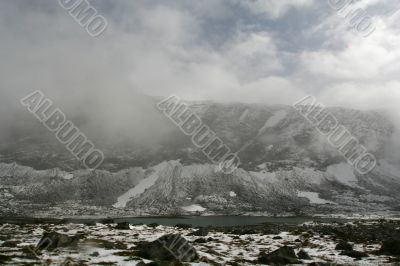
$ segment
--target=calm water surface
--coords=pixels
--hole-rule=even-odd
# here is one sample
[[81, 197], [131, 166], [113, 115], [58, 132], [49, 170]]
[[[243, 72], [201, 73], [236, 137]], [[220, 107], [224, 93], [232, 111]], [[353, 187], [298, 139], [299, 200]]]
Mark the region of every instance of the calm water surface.
[[147, 224], [156, 223], [162, 225], [168, 226], [172, 226], [178, 224], [190, 224], [193, 226], [226, 226], [249, 225], [253, 225], [265, 223], [276, 223], [295, 224], [299, 224], [310, 221], [324, 221], [328, 222], [337, 221], [344, 221], [339, 219], [318, 218], [310, 217], [277, 217], [249, 216], [194, 216], [192, 217], [166, 217], [144, 218], [127, 218], [115, 219], [116, 222], [129, 222], [132, 224]]
[[61, 223], [76, 223], [99, 222], [115, 223], [124, 222], [128, 222], [133, 225], [138, 224], [150, 224], [155, 223], [167, 226], [173, 226], [177, 224], [189, 224], [195, 227], [198, 226], [230, 226], [251, 225], [255, 225], [265, 223], [290, 224], [293, 225], [311, 221], [337, 222], [350, 221], [343, 219], [326, 218], [304, 217], [276, 217], [254, 216], [188, 216], [183, 217], [145, 217], [103, 218], [83, 218], [55, 219], [38, 218], [16, 217], [0, 217], [0, 223], [27, 224], [51, 223], [56, 224]]

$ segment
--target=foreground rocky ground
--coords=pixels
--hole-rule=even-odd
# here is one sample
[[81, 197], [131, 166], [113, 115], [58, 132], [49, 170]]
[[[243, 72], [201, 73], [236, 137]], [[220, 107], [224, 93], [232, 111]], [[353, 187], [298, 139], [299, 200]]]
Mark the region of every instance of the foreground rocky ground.
[[292, 264], [315, 265], [400, 265], [400, 221], [387, 220], [369, 221], [336, 222], [328, 223], [315, 222], [298, 225], [266, 224], [251, 226], [195, 228], [184, 224], [171, 227], [156, 225], [137, 225], [105, 223], [69, 224], [26, 224], [22, 225], [6, 224], [0, 225], [0, 265], [144, 265], [283, 265]]

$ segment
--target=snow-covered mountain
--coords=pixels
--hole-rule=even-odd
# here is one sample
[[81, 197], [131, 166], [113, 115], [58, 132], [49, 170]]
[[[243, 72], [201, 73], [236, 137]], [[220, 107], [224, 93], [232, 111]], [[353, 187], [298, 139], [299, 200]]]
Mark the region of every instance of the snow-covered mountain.
[[[320, 133], [291, 106], [272, 106], [241, 104], [220, 104], [208, 103], [191, 103], [190, 107], [233, 151], [237, 151], [241, 161], [240, 167], [230, 174], [223, 173], [198, 149], [192, 144], [190, 139], [165, 118], [169, 134], [155, 146], [149, 148], [132, 145], [117, 146], [103, 145], [106, 160], [101, 169], [93, 171], [79, 169], [79, 164], [65, 160], [69, 155], [48, 135], [35, 133], [41, 130], [24, 130], [33, 133], [28, 137], [17, 131], [18, 141], [3, 145], [0, 151], [0, 188], [3, 199], [0, 212], [7, 213], [27, 204], [38, 204], [43, 208], [71, 203], [81, 206], [97, 206], [121, 213], [142, 214], [209, 214], [213, 213], [228, 214], [262, 213], [275, 214], [293, 213], [298, 214], [397, 210], [400, 206], [400, 162], [393, 150], [396, 144], [394, 123], [385, 112], [351, 110], [340, 108], [328, 109], [378, 160], [376, 168], [366, 175], [359, 175], [346, 161], [324, 138]], [[16, 152], [17, 147], [25, 147], [21, 152]], [[48, 141], [46, 145], [41, 145], [44, 138]]]

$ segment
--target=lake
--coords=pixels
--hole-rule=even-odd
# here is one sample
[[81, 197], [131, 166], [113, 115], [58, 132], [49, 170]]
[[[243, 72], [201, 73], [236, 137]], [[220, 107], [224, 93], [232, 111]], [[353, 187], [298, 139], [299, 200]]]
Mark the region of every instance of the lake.
[[156, 223], [162, 225], [169, 226], [173, 226], [177, 224], [190, 224], [193, 226], [228, 226], [249, 225], [253, 225], [265, 223], [295, 224], [299, 224], [310, 221], [324, 221], [328, 222], [337, 221], [343, 221], [343, 219], [330, 219], [326, 218], [304, 217], [275, 217], [253, 216], [195, 216], [191, 217], [155, 217], [125, 218], [115, 219], [115, 222], [128, 222], [131, 224], [147, 224]]
[[334, 218], [299, 217], [276, 217], [254, 216], [187, 216], [183, 217], [135, 217], [113, 218], [69, 218], [65, 219], [47, 218], [14, 217], [0, 217], [0, 223], [25, 224], [35, 224], [48, 223], [52, 224], [65, 223], [77, 223], [100, 222], [112, 223], [127, 222], [133, 225], [138, 224], [150, 224], [155, 223], [167, 226], [173, 226], [177, 224], [189, 224], [194, 227], [201, 226], [203, 227], [208, 226], [230, 226], [251, 225], [255, 225], [265, 223], [288, 224], [294, 225], [312, 221], [320, 221], [331, 222], [336, 221], [340, 222], [349, 220]]

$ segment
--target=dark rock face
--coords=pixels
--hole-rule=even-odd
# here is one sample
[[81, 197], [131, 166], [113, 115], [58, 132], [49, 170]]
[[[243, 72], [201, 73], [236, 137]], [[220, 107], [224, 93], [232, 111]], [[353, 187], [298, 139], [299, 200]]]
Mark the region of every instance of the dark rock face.
[[130, 225], [128, 222], [120, 222], [122, 223], [118, 223], [116, 227], [115, 228], [115, 229], [120, 230], [130, 230], [129, 224]]
[[192, 225], [190, 224], [176, 224], [175, 227], [182, 229], [188, 229], [192, 228]]
[[17, 247], [17, 245], [21, 243], [20, 241], [13, 241], [9, 240], [7, 241], [6, 241], [0, 246], [4, 247], [8, 247], [12, 248]]
[[258, 259], [258, 263], [274, 265], [300, 264], [300, 262], [297, 257], [295, 253], [293, 248], [286, 246], [284, 246], [268, 254], [262, 253], [264, 254], [260, 254]]
[[1, 235], [0, 237], [0, 241], [6, 241], [10, 239], [11, 237], [12, 236], [5, 235]]
[[255, 229], [247, 227], [238, 227], [240, 228], [235, 228], [231, 230], [231, 234], [239, 235], [252, 234], [256, 234], [258, 233]]
[[143, 242], [138, 244], [138, 256], [158, 262], [164, 262], [162, 261], [172, 262], [177, 261], [188, 262], [192, 262], [198, 258], [198, 254], [192, 245], [184, 238], [178, 234], [168, 234], [170, 235], [165, 235], [156, 240], [152, 242]]
[[12, 259], [11, 258], [11, 257], [0, 254], [0, 264], [3, 264], [4, 262], [4, 264]]
[[67, 247], [76, 246], [79, 241], [83, 236], [84, 235], [76, 235], [71, 237], [71, 236], [66, 235], [55, 232], [45, 232], [36, 247], [36, 249], [41, 250], [51, 250], [62, 247]]
[[96, 226], [96, 222], [94, 221], [89, 221], [85, 223], [85, 225], [90, 226]]
[[90, 254], [90, 256], [94, 257], [98, 257], [100, 255], [99, 252], [92, 252], [94, 253]]
[[[336, 265], [331, 262], [313, 262], [307, 265], [310, 266], [329, 266]], [[342, 266], [340, 265], [338, 264], [338, 266]]]
[[342, 255], [343, 255], [358, 259], [360, 259], [364, 257], [368, 257], [368, 254], [364, 253], [366, 252], [362, 252], [353, 250], [351, 251], [343, 251], [339, 254]]
[[380, 251], [382, 253], [394, 255], [400, 255], [400, 238], [395, 238], [397, 239], [392, 238], [384, 241], [383, 242]]
[[336, 245], [335, 250], [351, 251], [353, 250], [353, 246], [347, 242], [343, 241], [341, 241]]
[[312, 259], [306, 251], [302, 250], [300, 250], [297, 255], [299, 259], [307, 260], [311, 260]]
[[194, 243], [200, 244], [203, 243], [207, 243], [208, 241], [204, 238], [199, 238], [195, 240]]
[[209, 229], [204, 227], [199, 228], [197, 231], [196, 231], [192, 233], [189, 234], [189, 236], [207, 236], [209, 232]]
[[100, 223], [105, 224], [110, 224], [114, 223], [114, 220], [110, 218], [105, 218], [107, 219], [102, 219], [100, 222]]
[[155, 228], [159, 226], [159, 224], [157, 223], [152, 223], [147, 226], [154, 228]]
[[[183, 264], [179, 262], [167, 262], [163, 261], [165, 262], [152, 262], [145, 264], [143, 264], [143, 265], [150, 266], [183, 266]], [[136, 265], [142, 265], [141, 263]]]

